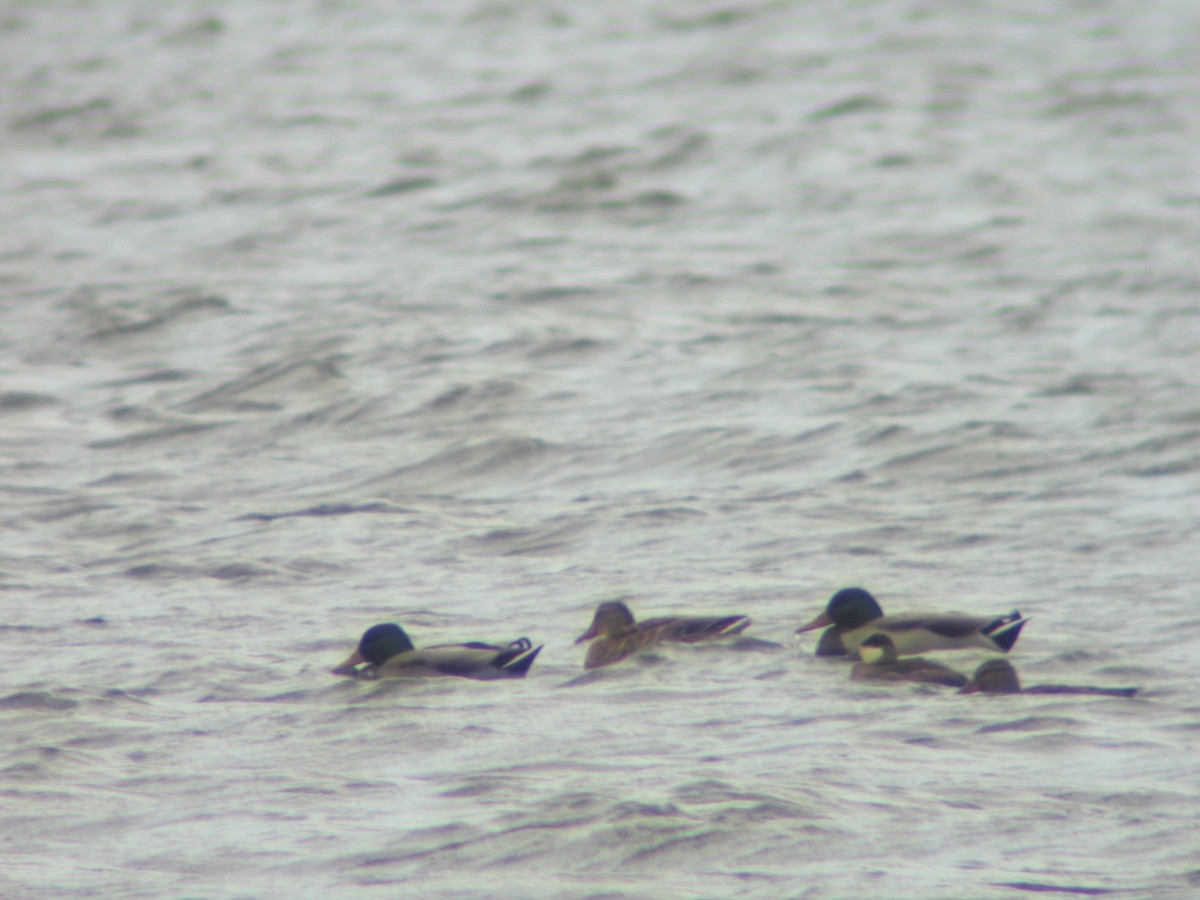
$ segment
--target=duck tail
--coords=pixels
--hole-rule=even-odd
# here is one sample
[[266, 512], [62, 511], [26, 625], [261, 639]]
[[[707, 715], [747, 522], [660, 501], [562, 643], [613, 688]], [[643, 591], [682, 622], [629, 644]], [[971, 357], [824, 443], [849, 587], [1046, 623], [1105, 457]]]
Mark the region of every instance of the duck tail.
[[501, 669], [507, 676], [522, 678], [526, 675], [544, 645], [540, 645], [530, 650], [531, 643], [527, 638], [523, 638], [509, 646], [513, 648], [500, 655], [494, 663], [496, 667]]
[[1020, 611], [1015, 610], [1006, 616], [1001, 616], [985, 626], [982, 630], [1001, 651], [1006, 653], [1010, 651], [1015, 644], [1024, 625], [1031, 617], [1021, 617]]

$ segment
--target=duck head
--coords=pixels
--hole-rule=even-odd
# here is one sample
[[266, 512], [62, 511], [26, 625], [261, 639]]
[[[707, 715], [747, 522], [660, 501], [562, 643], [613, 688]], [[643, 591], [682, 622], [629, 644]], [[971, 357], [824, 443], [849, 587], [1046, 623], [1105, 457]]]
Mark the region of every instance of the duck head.
[[374, 625], [364, 633], [355, 652], [336, 668], [332, 670], [334, 674], [348, 674], [358, 665], [365, 662], [377, 666], [394, 656], [414, 649], [412, 642], [400, 626], [393, 623]]
[[958, 691], [965, 694], [979, 692], [1013, 693], [1021, 691], [1019, 678], [1015, 669], [1007, 660], [997, 658], [982, 663], [975, 671], [970, 682]]
[[597, 608], [591, 626], [574, 642], [577, 644], [585, 642], [602, 635], [608, 637], [618, 635], [632, 628], [635, 621], [630, 609], [622, 601], [608, 601], [603, 603]]
[[875, 598], [865, 589], [853, 587], [840, 590], [834, 594], [828, 603], [825, 610], [810, 622], [796, 630], [797, 634], [832, 625], [837, 625], [849, 629], [855, 629], [883, 615], [882, 610]]
[[859, 647], [859, 656], [862, 661], [870, 665], [883, 665], [896, 662], [897, 658], [895, 647], [891, 638], [884, 634], [876, 633], [865, 639]]

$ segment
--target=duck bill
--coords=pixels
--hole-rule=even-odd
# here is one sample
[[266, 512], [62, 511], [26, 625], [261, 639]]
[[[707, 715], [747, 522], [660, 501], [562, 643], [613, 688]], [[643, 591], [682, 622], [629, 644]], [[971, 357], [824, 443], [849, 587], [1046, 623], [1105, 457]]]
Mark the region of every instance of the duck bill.
[[956, 692], [960, 694], [971, 694], [979, 692], [981, 688], [978, 682], [971, 681]]
[[589, 641], [596, 637], [598, 633], [598, 627], [595, 622], [593, 625], [573, 642], [577, 645]]
[[797, 629], [795, 633], [799, 634], [823, 627], [830, 626], [834, 624], [827, 612], [822, 612], [809, 623]]
[[332, 674], [341, 675], [349, 675], [353, 672], [354, 667], [366, 661], [357, 649], [342, 663], [331, 670]]

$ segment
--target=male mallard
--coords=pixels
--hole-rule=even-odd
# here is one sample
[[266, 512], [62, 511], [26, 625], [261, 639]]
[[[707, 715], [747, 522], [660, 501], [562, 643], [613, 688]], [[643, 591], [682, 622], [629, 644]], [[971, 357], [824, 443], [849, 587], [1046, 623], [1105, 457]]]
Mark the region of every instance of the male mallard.
[[590, 628], [576, 640], [576, 644], [593, 640], [585, 661], [585, 669], [591, 669], [618, 662], [653, 642], [664, 641], [691, 643], [739, 634], [752, 623], [746, 615], [733, 615], [718, 617], [693, 617], [671, 616], [659, 617], [636, 622], [631, 612], [622, 601], [608, 601], [598, 606]]
[[966, 694], [978, 692], [1057, 694], [1080, 694], [1131, 697], [1137, 693], [1138, 688], [1106, 688], [1087, 686], [1049, 685], [1038, 685], [1022, 689], [1017, 673], [1013, 666], [1005, 659], [992, 659], [981, 664], [976, 670], [970, 681], [958, 692]]
[[417, 650], [404, 630], [398, 625], [389, 623], [372, 626], [364, 633], [355, 652], [331, 672], [335, 674], [364, 679], [397, 677], [457, 676], [482, 680], [524, 677], [542, 647], [533, 647], [528, 638], [522, 637], [504, 647], [478, 642], [437, 645]]
[[1027, 619], [1016, 610], [1006, 616], [979, 617], [956, 614], [932, 614], [916, 613], [885, 616], [875, 598], [866, 590], [856, 587], [839, 590], [830, 600], [825, 610], [812, 621], [796, 630], [797, 634], [825, 626], [832, 626], [823, 635], [818, 650], [818, 655], [855, 654], [863, 640], [875, 633], [885, 633], [892, 639], [897, 655], [911, 655], [932, 650], [966, 649], [979, 647], [1006, 652], [1014, 645]]
[[921, 658], [910, 658], [898, 660], [893, 642], [886, 634], [876, 633], [863, 640], [859, 647], [859, 654], [862, 661], [855, 664], [851, 672], [851, 678], [857, 680], [877, 680], [910, 681], [956, 687], [961, 687], [968, 683], [966, 676], [938, 663]]

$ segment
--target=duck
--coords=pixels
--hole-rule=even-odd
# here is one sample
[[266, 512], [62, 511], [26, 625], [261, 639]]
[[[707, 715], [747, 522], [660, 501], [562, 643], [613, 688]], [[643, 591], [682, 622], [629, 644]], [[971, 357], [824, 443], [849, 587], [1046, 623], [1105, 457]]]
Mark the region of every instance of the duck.
[[751, 618], [742, 614], [710, 617], [686, 616], [664, 616], [636, 622], [627, 605], [621, 601], [605, 601], [596, 609], [591, 626], [576, 640], [576, 644], [592, 641], [585, 660], [585, 670], [614, 664], [630, 656], [652, 643], [664, 641], [690, 643], [740, 634], [751, 624]]
[[1108, 688], [1088, 686], [1048, 685], [1038, 685], [1025, 688], [1021, 687], [1019, 677], [1014, 667], [1006, 659], [996, 658], [984, 662], [975, 671], [970, 681], [957, 692], [967, 694], [979, 692], [990, 693], [1061, 694], [1074, 694], [1131, 697], [1137, 694], [1138, 688]]
[[1003, 652], [1011, 650], [1028, 618], [1015, 611], [1006, 615], [978, 617], [958, 614], [916, 613], [885, 616], [878, 602], [867, 590], [857, 587], [841, 589], [832, 596], [824, 611], [810, 622], [796, 630], [797, 634], [828, 626], [818, 646], [817, 655], [856, 655], [862, 642], [877, 632], [891, 637], [897, 655], [906, 656], [928, 651], [979, 648]]
[[437, 645], [417, 650], [404, 629], [394, 622], [371, 626], [363, 634], [355, 651], [343, 662], [332, 670], [333, 674], [365, 680], [398, 677], [454, 676], [482, 680], [524, 678], [543, 646], [534, 647], [528, 637], [521, 637], [504, 647], [481, 642]]
[[899, 660], [892, 640], [887, 634], [874, 633], [861, 642], [858, 652], [862, 661], [855, 664], [851, 672], [851, 680], [864, 680], [910, 681], [961, 688], [969, 682], [966, 676], [938, 663], [919, 657]]

